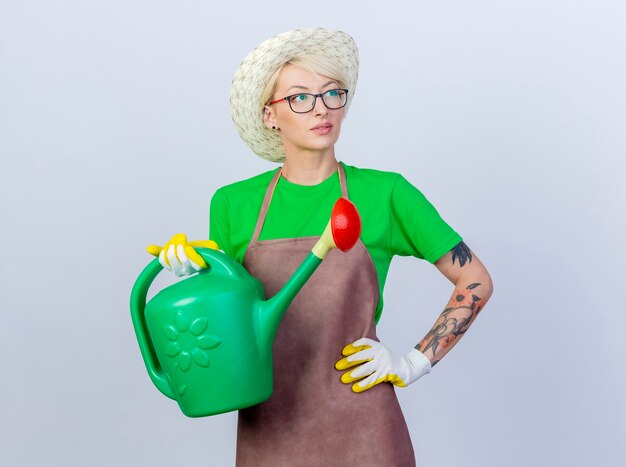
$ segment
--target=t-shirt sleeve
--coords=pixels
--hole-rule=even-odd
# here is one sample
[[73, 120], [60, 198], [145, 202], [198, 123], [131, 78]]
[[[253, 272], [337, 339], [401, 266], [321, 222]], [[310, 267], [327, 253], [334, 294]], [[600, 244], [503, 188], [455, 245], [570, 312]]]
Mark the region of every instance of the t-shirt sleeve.
[[409, 255], [428, 260], [430, 263], [434, 263], [455, 246], [462, 241], [462, 237], [445, 222], [434, 207], [421, 192], [402, 176], [398, 175], [392, 189], [391, 198], [389, 241], [391, 255], [409, 256]]
[[219, 249], [223, 250], [226, 254], [232, 257], [233, 256], [232, 247], [230, 239], [230, 227], [228, 215], [228, 200], [223, 191], [217, 190], [214, 194], [210, 203], [209, 224], [209, 239], [215, 241], [218, 245]]

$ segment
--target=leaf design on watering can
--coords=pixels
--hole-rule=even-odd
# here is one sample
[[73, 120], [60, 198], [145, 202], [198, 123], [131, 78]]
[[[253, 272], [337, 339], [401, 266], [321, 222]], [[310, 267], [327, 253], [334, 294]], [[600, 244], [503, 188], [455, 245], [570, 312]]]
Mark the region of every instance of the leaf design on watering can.
[[202, 367], [208, 367], [210, 363], [210, 361], [207, 353], [197, 348], [193, 350], [192, 354], [192, 358], [195, 363]]
[[172, 341], [176, 341], [177, 340], [179, 335], [179, 331], [174, 326], [170, 325], [166, 325], [163, 329], [166, 337], [170, 340]]
[[166, 347], [165, 351], [167, 356], [171, 357], [175, 357], [179, 354], [181, 350], [179, 344], [176, 342], [170, 342]]
[[182, 371], [186, 372], [190, 369], [192, 362], [190, 353], [187, 351], [182, 351], [178, 357], [178, 362]]
[[206, 318], [198, 318], [192, 322], [190, 328], [190, 332], [195, 336], [199, 336], [206, 330], [208, 326], [208, 322]]
[[180, 311], [176, 316], [176, 328], [177, 328], [179, 332], [185, 332], [187, 331], [189, 327], [189, 323], [188, 321]]
[[180, 385], [177, 389], [177, 394], [178, 396], [182, 396], [185, 394], [187, 387], [187, 386], [183, 384], [184, 385]]
[[[221, 341], [217, 336], [206, 334], [208, 326], [208, 322], [206, 318], [197, 318], [190, 323], [188, 319], [179, 311], [175, 318], [174, 324], [168, 324], [163, 326], [163, 331], [166, 338], [171, 342], [166, 346], [165, 351], [166, 355], [176, 359], [177, 366], [185, 373], [191, 368], [193, 363], [201, 367], [206, 368], [210, 366], [210, 359], [207, 351], [220, 345]], [[183, 394], [187, 387], [181, 386], [177, 389], [178, 395], [182, 395], [181, 390], [182, 387]]]
[[215, 336], [205, 335], [206, 336], [202, 336], [197, 339], [197, 344], [200, 348], [208, 350], [217, 347], [221, 342], [221, 340]]

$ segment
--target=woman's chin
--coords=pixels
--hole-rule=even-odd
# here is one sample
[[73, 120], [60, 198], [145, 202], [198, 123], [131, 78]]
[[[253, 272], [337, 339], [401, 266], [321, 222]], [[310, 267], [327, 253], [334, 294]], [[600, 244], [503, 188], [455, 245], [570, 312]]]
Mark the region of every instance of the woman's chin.
[[325, 150], [333, 148], [336, 143], [338, 139], [338, 135], [329, 134], [325, 135], [317, 135], [307, 141], [309, 147], [314, 150]]
[[285, 144], [285, 149], [287, 152], [310, 152], [321, 153], [325, 152], [332, 151], [336, 142], [336, 138], [328, 138], [327, 140], [323, 140], [320, 138], [316, 138], [316, 140], [303, 142], [299, 144]]

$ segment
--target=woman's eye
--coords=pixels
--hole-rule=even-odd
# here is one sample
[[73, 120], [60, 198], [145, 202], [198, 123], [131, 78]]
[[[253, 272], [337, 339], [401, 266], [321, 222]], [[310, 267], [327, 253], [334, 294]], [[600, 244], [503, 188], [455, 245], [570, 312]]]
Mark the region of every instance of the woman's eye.
[[339, 91], [337, 90], [331, 90], [327, 92], [327, 95], [330, 97], [337, 97], [339, 95]]
[[309, 97], [308, 94], [299, 94], [291, 97], [291, 102], [302, 102], [306, 101]]

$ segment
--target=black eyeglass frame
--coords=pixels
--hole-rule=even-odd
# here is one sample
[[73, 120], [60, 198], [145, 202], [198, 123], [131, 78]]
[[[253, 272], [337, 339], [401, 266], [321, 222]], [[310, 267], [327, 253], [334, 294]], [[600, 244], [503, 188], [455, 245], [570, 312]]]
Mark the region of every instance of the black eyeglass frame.
[[[270, 102], [268, 105], [272, 105], [281, 101], [286, 100], [288, 103], [290, 108], [294, 113], [301, 114], [307, 113], [312, 111], [315, 107], [318, 97], [322, 99], [323, 104], [330, 110], [337, 110], [343, 108], [347, 104], [348, 98], [349, 89], [331, 89], [322, 93], [315, 94], [311, 93], [306, 93], [302, 92], [290, 95]], [[290, 98], [301, 95], [306, 95], [314, 97], [313, 103], [311, 109], [303, 112], [294, 110], [291, 104]], [[341, 91], [345, 92], [346, 96], [345, 102], [339, 107], [330, 107], [325, 101], [323, 96], [328, 93], [333, 91]]]

